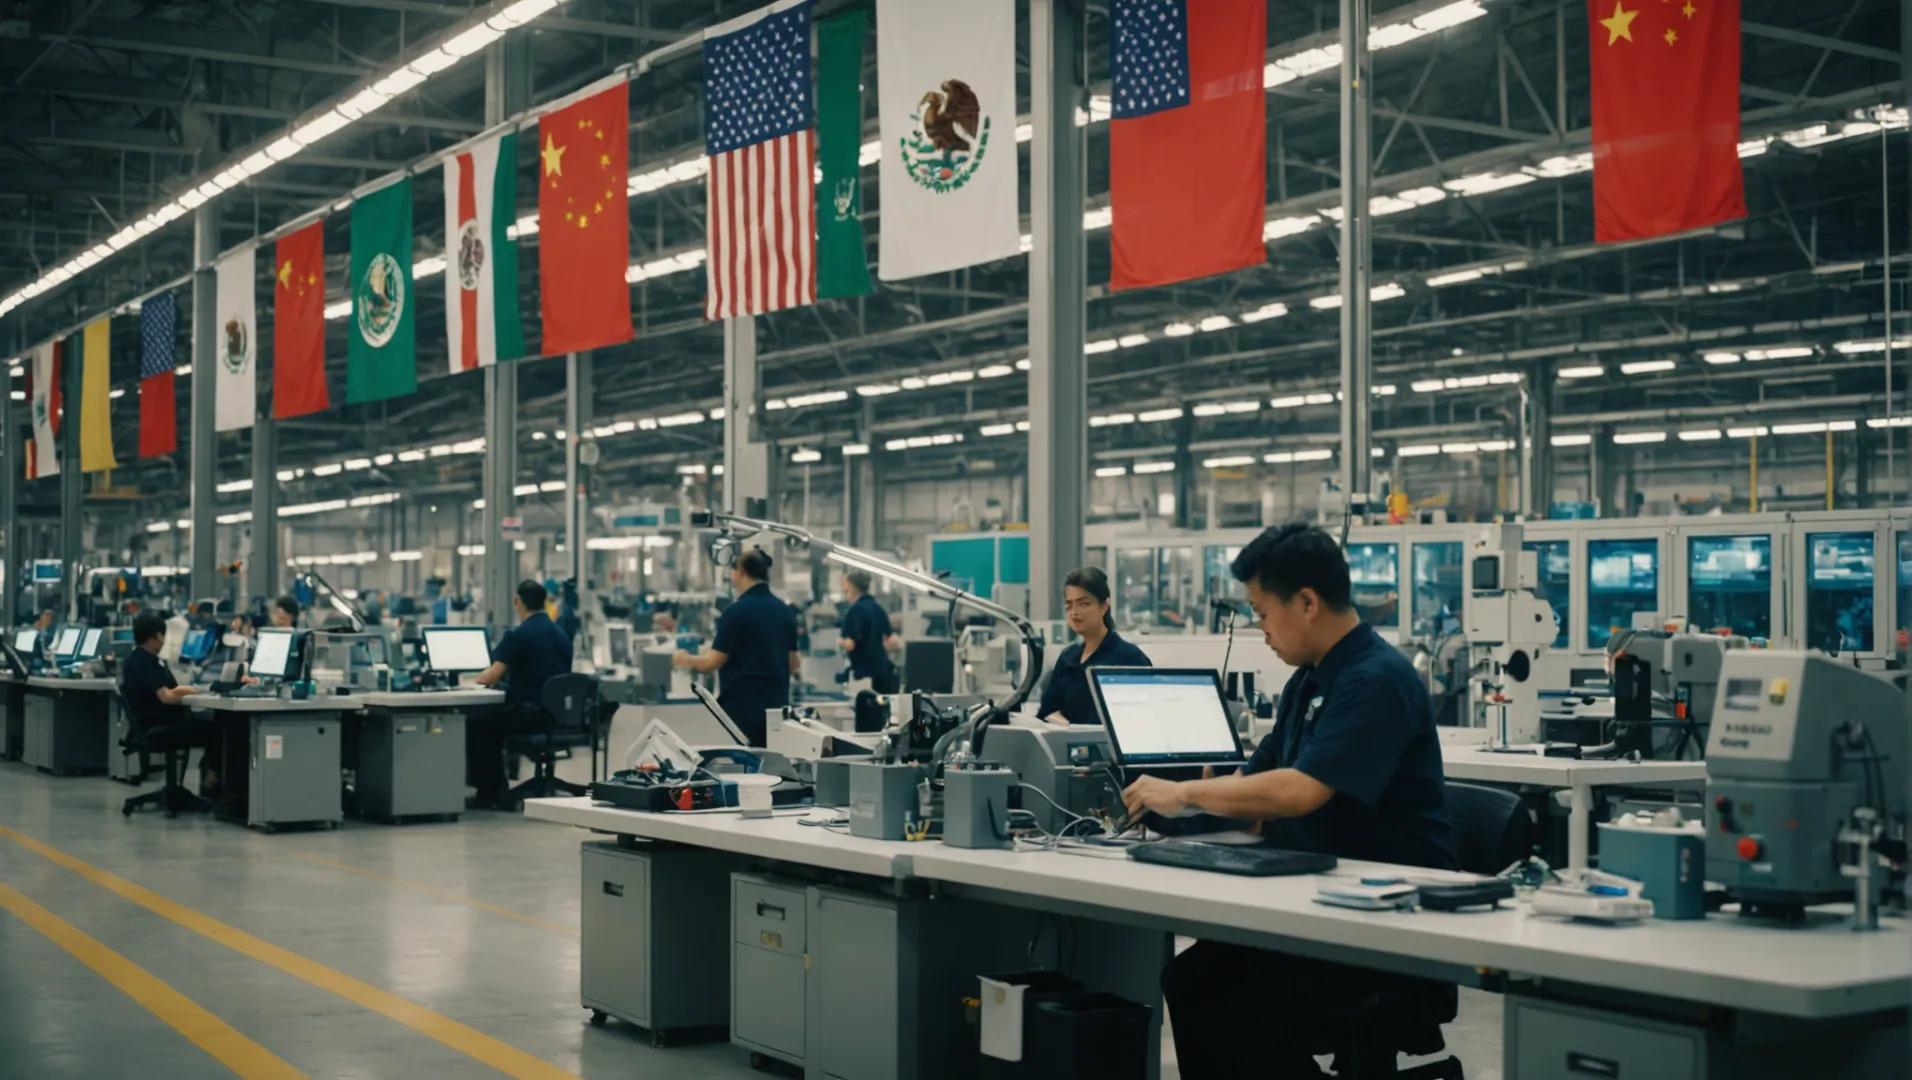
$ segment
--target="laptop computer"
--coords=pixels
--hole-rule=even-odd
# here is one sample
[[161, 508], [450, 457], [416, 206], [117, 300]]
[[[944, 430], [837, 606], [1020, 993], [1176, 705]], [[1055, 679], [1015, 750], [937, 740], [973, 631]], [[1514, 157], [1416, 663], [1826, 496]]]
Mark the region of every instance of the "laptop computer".
[[[1092, 697], [1108, 734], [1111, 755], [1131, 780], [1138, 775], [1154, 775], [1176, 780], [1198, 778], [1205, 767], [1220, 775], [1232, 772], [1244, 765], [1245, 757], [1224, 697], [1219, 674], [1214, 669], [1089, 667], [1087, 671]], [[1241, 830], [1244, 823], [1191, 809], [1173, 816], [1150, 814], [1146, 823], [1156, 831], [1173, 836]]]

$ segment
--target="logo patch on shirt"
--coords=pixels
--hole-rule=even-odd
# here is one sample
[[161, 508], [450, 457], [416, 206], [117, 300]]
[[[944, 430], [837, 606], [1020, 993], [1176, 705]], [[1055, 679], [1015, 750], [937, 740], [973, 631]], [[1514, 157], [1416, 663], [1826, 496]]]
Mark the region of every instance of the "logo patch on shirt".
[[1316, 717], [1317, 710], [1322, 706], [1325, 698], [1321, 695], [1317, 695], [1310, 700], [1305, 711], [1303, 723], [1309, 725], [1313, 723]]

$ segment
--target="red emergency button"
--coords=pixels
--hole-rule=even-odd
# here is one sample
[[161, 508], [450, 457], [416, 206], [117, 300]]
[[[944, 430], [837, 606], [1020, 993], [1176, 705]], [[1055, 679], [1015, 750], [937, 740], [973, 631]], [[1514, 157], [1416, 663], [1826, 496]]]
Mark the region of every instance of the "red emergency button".
[[1736, 849], [1741, 858], [1748, 861], [1756, 860], [1762, 853], [1764, 847], [1757, 838], [1750, 836], [1744, 836], [1737, 841]]

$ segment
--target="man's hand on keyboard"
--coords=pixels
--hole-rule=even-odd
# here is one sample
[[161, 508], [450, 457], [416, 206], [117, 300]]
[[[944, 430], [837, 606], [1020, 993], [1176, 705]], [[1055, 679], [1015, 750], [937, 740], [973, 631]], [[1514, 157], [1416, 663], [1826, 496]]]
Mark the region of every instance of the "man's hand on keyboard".
[[1145, 812], [1152, 812], [1166, 816], [1176, 814], [1188, 806], [1184, 785], [1152, 776], [1143, 776], [1129, 785], [1122, 795], [1130, 820], [1138, 818]]

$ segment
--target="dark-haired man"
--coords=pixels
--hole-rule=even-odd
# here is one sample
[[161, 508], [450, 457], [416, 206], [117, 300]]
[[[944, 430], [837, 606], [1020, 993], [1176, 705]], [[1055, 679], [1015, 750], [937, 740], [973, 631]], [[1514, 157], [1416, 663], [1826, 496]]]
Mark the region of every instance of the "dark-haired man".
[[[1243, 549], [1233, 564], [1269, 646], [1297, 670], [1281, 693], [1277, 723], [1240, 774], [1181, 782], [1146, 777], [1133, 783], [1123, 796], [1131, 814], [1195, 808], [1226, 817], [1262, 822], [1265, 835], [1280, 846], [1357, 859], [1453, 870], [1456, 850], [1446, 809], [1439, 742], [1425, 686], [1407, 661], [1363, 622], [1353, 603], [1348, 565], [1338, 543], [1319, 528], [1297, 524], [1267, 530]], [[1171, 961], [1163, 980], [1182, 1076], [1190, 1080], [1251, 1075], [1273, 1078], [1316, 1077], [1317, 1018], [1350, 1006], [1378, 987], [1402, 985], [1402, 976], [1213, 942], [1199, 942]], [[1440, 1008], [1451, 1008], [1452, 988], [1414, 982]]]
[[673, 656], [673, 665], [704, 673], [721, 671], [718, 701], [753, 746], [764, 747], [767, 730], [766, 711], [789, 705], [789, 680], [799, 671], [798, 622], [790, 607], [771, 593], [768, 583], [772, 559], [759, 547], [740, 553], [730, 571], [736, 596], [718, 619], [710, 648], [698, 656], [679, 649]]
[[[202, 687], [180, 686], [160, 654], [165, 642], [167, 620], [155, 614], [139, 614], [132, 626], [135, 647], [121, 663], [121, 697], [133, 730], [146, 738], [160, 733], [175, 745], [190, 748], [210, 749], [217, 742], [218, 728], [214, 723], [194, 723], [183, 701], [191, 696], [205, 692]], [[201, 791], [209, 790], [214, 780], [210, 769], [202, 758]]]
[[571, 672], [573, 643], [546, 614], [547, 589], [529, 578], [520, 583], [513, 598], [514, 613], [519, 620], [492, 651], [493, 663], [472, 679], [478, 686], [492, 687], [505, 682], [505, 707], [468, 718], [466, 727], [467, 769], [479, 806], [500, 806], [509, 792], [503, 754], [506, 737], [514, 731], [536, 731], [543, 725], [539, 711], [543, 687], [551, 678]]

